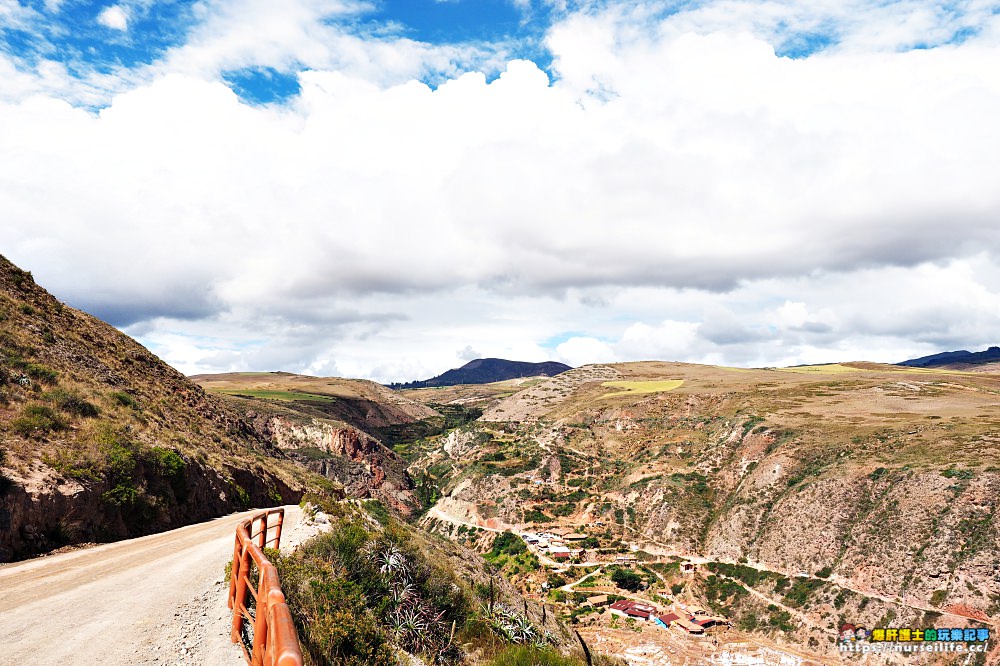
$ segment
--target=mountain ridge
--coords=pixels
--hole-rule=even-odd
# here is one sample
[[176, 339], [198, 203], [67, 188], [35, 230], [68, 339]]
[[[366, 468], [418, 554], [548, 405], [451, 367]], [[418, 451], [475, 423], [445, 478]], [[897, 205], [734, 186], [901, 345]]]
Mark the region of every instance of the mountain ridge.
[[971, 352], [963, 350], [943, 352], [900, 362], [896, 365], [911, 367], [941, 367], [960, 364], [976, 365], [1000, 361], [1000, 346], [991, 346], [980, 352]]
[[535, 376], [553, 376], [572, 369], [569, 365], [553, 361], [535, 363], [494, 358], [474, 359], [459, 368], [451, 369], [433, 378], [404, 383], [394, 383], [389, 385], [392, 390], [452, 386], [464, 384], [483, 384]]

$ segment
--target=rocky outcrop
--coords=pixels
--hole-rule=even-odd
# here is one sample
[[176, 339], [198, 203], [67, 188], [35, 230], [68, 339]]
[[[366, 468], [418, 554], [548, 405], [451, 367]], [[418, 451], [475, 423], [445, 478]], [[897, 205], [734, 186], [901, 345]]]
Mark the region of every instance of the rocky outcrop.
[[406, 470], [406, 465], [402, 458], [371, 436], [353, 427], [329, 421], [289, 416], [272, 415], [264, 419], [254, 418], [253, 423], [262, 428], [265, 436], [276, 445], [311, 470], [340, 483], [351, 497], [377, 498], [408, 515], [419, 503], [413, 492], [414, 484]]

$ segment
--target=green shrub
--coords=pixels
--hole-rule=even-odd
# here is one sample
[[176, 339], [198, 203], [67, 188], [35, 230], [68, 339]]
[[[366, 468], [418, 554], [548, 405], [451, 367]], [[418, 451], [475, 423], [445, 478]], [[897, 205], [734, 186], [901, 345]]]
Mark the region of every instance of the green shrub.
[[495, 559], [502, 554], [516, 555], [527, 551], [527, 546], [521, 538], [507, 530], [497, 536], [492, 545], [492, 550], [487, 555]]
[[26, 437], [41, 438], [52, 432], [59, 431], [66, 428], [66, 422], [48, 406], [37, 404], [29, 404], [24, 407], [20, 416], [16, 418], [10, 423], [14, 432]]
[[235, 481], [231, 481], [231, 487], [235, 503], [238, 506], [245, 509], [251, 507], [251, 499], [246, 489]]
[[181, 502], [186, 498], [188, 489], [185, 473], [186, 464], [183, 458], [173, 450], [161, 447], [154, 447], [143, 454], [143, 459], [153, 472], [169, 483], [176, 499]]
[[643, 586], [643, 578], [638, 574], [627, 569], [619, 568], [611, 574], [611, 580], [619, 587], [634, 592], [640, 590]]
[[405, 528], [389, 518], [385, 529], [372, 533], [361, 519], [351, 517], [338, 519], [331, 531], [309, 542], [292, 557], [274, 559], [304, 649], [314, 664], [394, 664], [392, 644], [414, 653], [445, 661], [457, 650], [450, 639], [452, 624], [461, 629], [469, 618], [469, 604], [454, 574], [429, 560], [411, 540]]
[[43, 394], [43, 398], [52, 402], [63, 412], [77, 416], [93, 418], [99, 415], [99, 409], [94, 405], [76, 393], [60, 389]]
[[44, 365], [35, 363], [25, 363], [24, 368], [25, 374], [31, 378], [43, 383], [54, 383], [58, 376], [57, 372], [50, 368]]
[[104, 477], [110, 489], [101, 495], [106, 502], [121, 507], [132, 507], [138, 502], [140, 493], [134, 478], [137, 466], [136, 452], [132, 447], [122, 442], [114, 441], [105, 452]]
[[131, 409], [138, 409], [139, 407], [138, 403], [133, 396], [128, 393], [121, 391], [114, 391], [109, 394], [109, 397], [114, 404]]

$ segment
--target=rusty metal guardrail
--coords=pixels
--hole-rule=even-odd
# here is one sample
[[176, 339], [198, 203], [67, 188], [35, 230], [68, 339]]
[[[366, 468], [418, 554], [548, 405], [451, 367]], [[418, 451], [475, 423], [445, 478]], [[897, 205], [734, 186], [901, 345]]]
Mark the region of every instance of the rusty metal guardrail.
[[[247, 663], [253, 666], [302, 666], [303, 660], [295, 627], [281, 588], [276, 568], [264, 557], [263, 548], [268, 547], [278, 548], [284, 516], [284, 508], [261, 511], [237, 526], [228, 600], [229, 608], [233, 610], [231, 641], [240, 643]], [[270, 524], [271, 516], [278, 516], [274, 524]]]

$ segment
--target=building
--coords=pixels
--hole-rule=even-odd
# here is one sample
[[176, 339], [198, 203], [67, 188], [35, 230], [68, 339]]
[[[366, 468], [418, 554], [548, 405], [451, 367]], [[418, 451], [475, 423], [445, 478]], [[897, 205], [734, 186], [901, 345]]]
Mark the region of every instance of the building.
[[682, 562], [680, 569], [682, 574], [694, 574], [696, 570], [696, 564], [691, 562]]
[[581, 541], [586, 539], [588, 535], [579, 533], [570, 533], [563, 536], [565, 541]]
[[633, 555], [619, 555], [615, 557], [615, 563], [620, 565], [627, 566], [634, 566], [637, 562], [637, 558]]
[[630, 600], [620, 600], [610, 605], [611, 614], [648, 621], [651, 617], [655, 617], [657, 610], [654, 606]]
[[607, 605], [609, 603], [609, 599], [608, 595], [597, 595], [599, 596], [588, 597], [585, 602], [586, 605], [594, 606], [594, 607]]

